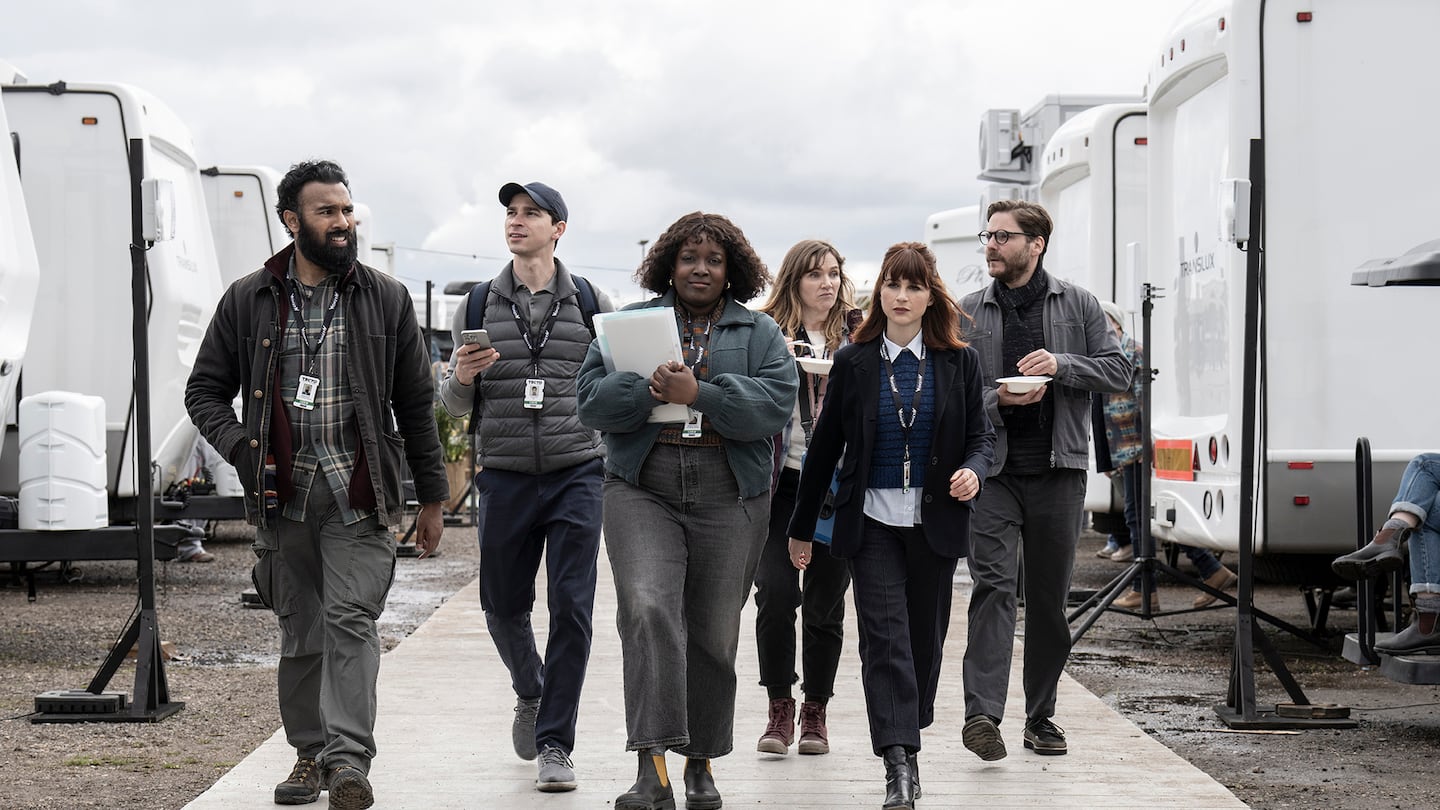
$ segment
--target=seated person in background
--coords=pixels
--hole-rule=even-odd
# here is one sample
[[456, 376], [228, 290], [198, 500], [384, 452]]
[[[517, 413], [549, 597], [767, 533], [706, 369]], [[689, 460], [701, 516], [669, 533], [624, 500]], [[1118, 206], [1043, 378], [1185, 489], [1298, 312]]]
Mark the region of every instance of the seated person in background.
[[1434, 509], [1437, 493], [1440, 489], [1440, 453], [1424, 453], [1411, 460], [1405, 470], [1388, 518], [1369, 544], [1358, 550], [1337, 558], [1331, 565], [1336, 574], [1349, 580], [1360, 580], [1399, 570], [1403, 565], [1402, 544], [1410, 537], [1410, 593], [1414, 598], [1415, 618], [1407, 628], [1388, 640], [1375, 643], [1376, 650], [1389, 655], [1416, 654], [1440, 654], [1440, 633], [1435, 624], [1440, 611], [1440, 517]]

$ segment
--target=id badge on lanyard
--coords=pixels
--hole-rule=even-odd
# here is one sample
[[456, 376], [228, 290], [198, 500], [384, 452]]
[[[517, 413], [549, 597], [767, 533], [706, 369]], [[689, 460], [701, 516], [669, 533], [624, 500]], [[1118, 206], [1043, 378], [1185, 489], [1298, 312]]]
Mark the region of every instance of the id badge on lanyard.
[[692, 407], [688, 409], [688, 416], [681, 433], [682, 437], [688, 439], [697, 439], [702, 437], [702, 424], [703, 414]]
[[545, 380], [540, 378], [530, 378], [525, 380], [525, 385], [523, 403], [523, 407], [529, 409], [539, 409], [543, 408]]
[[299, 376], [296, 394], [292, 404], [297, 408], [309, 411], [315, 409], [315, 402], [320, 382], [319, 378], [305, 373]]

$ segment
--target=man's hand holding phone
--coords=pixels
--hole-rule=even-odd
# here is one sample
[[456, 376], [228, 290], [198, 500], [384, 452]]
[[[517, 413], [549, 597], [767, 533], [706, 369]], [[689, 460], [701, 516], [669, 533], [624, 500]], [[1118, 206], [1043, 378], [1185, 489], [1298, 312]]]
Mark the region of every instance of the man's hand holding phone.
[[461, 331], [461, 344], [455, 350], [456, 356], [455, 377], [463, 385], [468, 386], [473, 385], [475, 378], [495, 363], [499, 358], [499, 353], [491, 345], [488, 332], [483, 329]]

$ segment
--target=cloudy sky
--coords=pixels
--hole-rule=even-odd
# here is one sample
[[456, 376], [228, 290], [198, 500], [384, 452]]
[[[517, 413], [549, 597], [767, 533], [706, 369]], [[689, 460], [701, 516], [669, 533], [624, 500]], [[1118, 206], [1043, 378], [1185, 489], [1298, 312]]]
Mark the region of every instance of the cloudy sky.
[[794, 240], [819, 236], [835, 242], [858, 275], [872, 274], [888, 244], [922, 237], [928, 214], [975, 202], [979, 119], [987, 107], [1030, 108], [1048, 93], [1139, 95], [1165, 32], [1190, 0], [729, 0], [719, 3], [637, 0], [496, 3], [486, 0], [321, 3], [234, 0], [224, 3], [165, 0], [50, 0], [8, 5], [0, 25], [0, 59], [13, 63], [34, 83], [96, 81], [133, 83], [157, 95], [193, 128], [201, 163], [287, 165], [306, 157], [333, 157], [349, 171], [355, 196], [373, 208], [376, 241], [397, 243], [397, 275], [414, 283], [490, 277], [503, 263], [502, 212], [495, 193], [507, 181], [543, 180], [564, 193], [572, 216], [558, 255], [605, 288], [629, 297], [642, 239], [652, 240], [680, 215], [698, 209], [726, 214], [743, 229], [773, 270]]

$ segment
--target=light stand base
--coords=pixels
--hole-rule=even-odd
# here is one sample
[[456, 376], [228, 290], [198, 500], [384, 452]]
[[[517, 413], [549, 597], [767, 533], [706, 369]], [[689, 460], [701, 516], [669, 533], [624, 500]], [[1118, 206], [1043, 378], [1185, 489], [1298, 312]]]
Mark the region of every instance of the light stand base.
[[1256, 711], [1254, 718], [1246, 718], [1243, 713], [1227, 705], [1218, 705], [1214, 710], [1219, 719], [1232, 729], [1241, 730], [1292, 730], [1315, 729], [1352, 729], [1358, 727], [1358, 721], [1348, 716], [1349, 708], [1338, 707], [1337, 711], [1344, 711], [1345, 717], [1308, 717], [1290, 716], [1281, 713], [1281, 706], [1277, 706], [1277, 711]]

